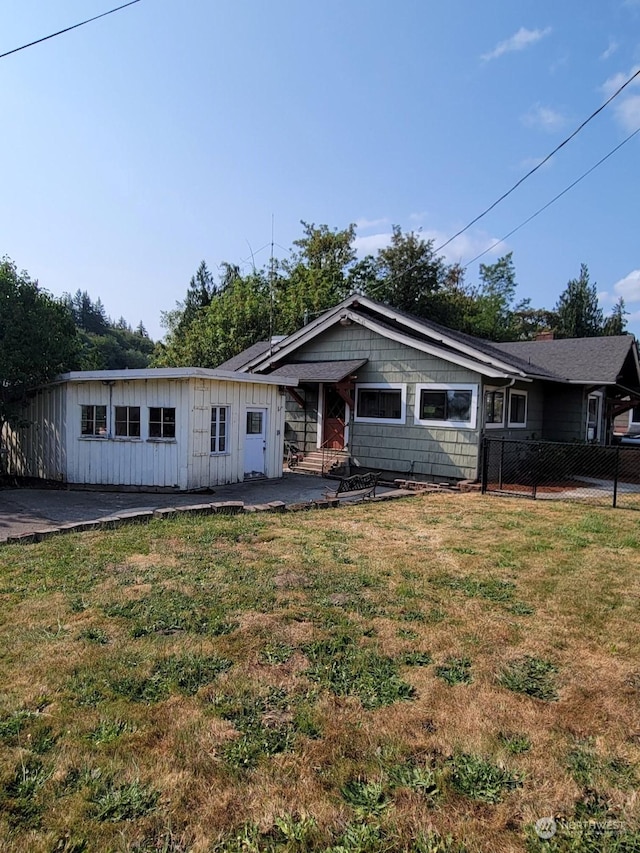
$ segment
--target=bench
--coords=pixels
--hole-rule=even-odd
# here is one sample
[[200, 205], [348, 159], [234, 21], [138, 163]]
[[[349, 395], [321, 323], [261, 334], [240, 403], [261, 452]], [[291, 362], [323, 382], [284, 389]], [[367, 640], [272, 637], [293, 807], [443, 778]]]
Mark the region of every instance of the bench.
[[380, 473], [357, 474], [341, 479], [336, 490], [326, 492], [325, 496], [327, 500], [364, 500], [375, 496], [376, 489]]

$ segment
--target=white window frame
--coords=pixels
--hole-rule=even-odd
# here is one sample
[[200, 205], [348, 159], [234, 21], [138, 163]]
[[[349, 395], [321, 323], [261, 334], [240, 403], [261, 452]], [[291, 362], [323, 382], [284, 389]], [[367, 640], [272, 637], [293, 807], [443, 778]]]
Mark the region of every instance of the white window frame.
[[[354, 421], [362, 423], [394, 425], [404, 425], [406, 422], [406, 410], [407, 388], [406, 383], [362, 383], [356, 384], [355, 393], [355, 402]], [[400, 418], [375, 418], [363, 417], [358, 415], [359, 394], [361, 390], [401, 391], [401, 411]]]
[[640, 409], [640, 406], [633, 406], [629, 411], [629, 420], [628, 427], [630, 432], [634, 426], [640, 426], [640, 420], [634, 420], [633, 415], [636, 408]]
[[[176, 406], [161, 406], [148, 406], [147, 417], [147, 422], [148, 434], [147, 441], [152, 442], [176, 442], [177, 438], [177, 429], [178, 419]], [[173, 423], [174, 431], [174, 436], [168, 436], [164, 435], [165, 422], [164, 421], [164, 410], [174, 410], [174, 419]], [[154, 424], [160, 424], [162, 434], [159, 436], [151, 436], [151, 409], [157, 409], [161, 411], [160, 421], [153, 421]]]
[[[216, 449], [210, 449], [210, 455], [215, 456], [229, 455], [230, 451], [229, 447], [230, 441], [229, 429], [230, 425], [230, 407], [227, 405], [215, 405], [211, 407], [210, 432], [210, 448], [213, 437], [211, 430], [215, 421], [216, 429], [216, 437], [215, 441], [216, 445]], [[225, 446], [224, 450], [219, 450], [220, 436], [219, 428], [220, 424], [220, 413], [223, 409], [225, 413], [224, 425], [225, 423]], [[214, 422], [214, 412], [216, 413]]]
[[[511, 389], [509, 393], [508, 408], [508, 428], [526, 428], [528, 416], [528, 391], [517, 389]], [[514, 395], [517, 396], [523, 396], [525, 399], [525, 414], [523, 422], [511, 421], [511, 400]]]
[[[586, 415], [585, 434], [586, 441], [592, 441], [596, 442], [600, 441], [602, 420], [603, 402], [603, 396], [602, 392], [598, 391], [587, 394], [587, 398]], [[597, 405], [595, 431], [593, 437], [589, 439], [589, 401], [594, 398], [597, 402]]]
[[[416, 425], [437, 428], [475, 429], [477, 422], [478, 398], [478, 385], [471, 383], [422, 383], [415, 386], [414, 419]], [[422, 391], [471, 391], [470, 421], [463, 421], [436, 419], [420, 419], [421, 399]]]
[[[125, 404], [113, 405], [112, 420], [112, 438], [117, 441], [142, 441], [142, 407]], [[126, 435], [117, 435], [117, 410], [122, 408], [126, 409], [127, 413], [126, 418], [126, 425], [127, 431]], [[130, 412], [131, 409], [138, 409], [139, 413], [139, 426], [140, 434], [136, 436], [130, 434], [130, 427], [131, 423]]]
[[[504, 429], [505, 425], [505, 420], [508, 397], [507, 391], [505, 387], [485, 386], [483, 390], [484, 392], [483, 399], [484, 425], [486, 429]], [[501, 393], [503, 397], [502, 422], [488, 422], [487, 417], [486, 396], [487, 392], [496, 393]]]
[[[109, 435], [109, 407], [105, 404], [85, 404], [81, 404], [81, 411], [80, 438], [84, 440], [106, 440]], [[83, 433], [82, 428], [84, 409], [93, 409], [91, 420], [93, 424], [93, 432], [89, 433]], [[104, 432], [97, 432], [97, 408], [104, 409]]]

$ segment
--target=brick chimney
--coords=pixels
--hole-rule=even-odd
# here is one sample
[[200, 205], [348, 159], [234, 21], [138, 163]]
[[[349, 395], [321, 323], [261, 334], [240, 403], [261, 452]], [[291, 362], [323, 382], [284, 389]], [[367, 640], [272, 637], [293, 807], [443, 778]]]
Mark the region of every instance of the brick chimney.
[[544, 330], [537, 333], [535, 337], [535, 341], [545, 341], [554, 340], [554, 332], [551, 330]]

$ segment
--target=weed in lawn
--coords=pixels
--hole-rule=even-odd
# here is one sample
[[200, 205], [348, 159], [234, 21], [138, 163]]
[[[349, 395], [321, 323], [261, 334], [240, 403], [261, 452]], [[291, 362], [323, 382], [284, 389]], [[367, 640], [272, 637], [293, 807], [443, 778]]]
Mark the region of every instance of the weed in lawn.
[[422, 767], [406, 763], [393, 766], [388, 769], [389, 784], [392, 789], [399, 788], [408, 788], [416, 792], [429, 801], [435, 800], [441, 793], [435, 772], [430, 767]]
[[533, 615], [535, 612], [535, 608], [528, 604], [524, 602], [520, 601], [516, 601], [506, 609], [511, 613], [515, 615]]
[[554, 701], [558, 699], [557, 690], [554, 677], [558, 670], [556, 666], [550, 662], [533, 656], [527, 655], [511, 661], [498, 677], [498, 683], [507, 689], [546, 701]]
[[341, 790], [342, 797], [353, 809], [356, 815], [363, 817], [375, 816], [383, 813], [390, 804], [388, 797], [381, 782], [377, 781], [368, 782], [360, 779], [353, 779], [346, 783]]
[[512, 600], [515, 587], [514, 583], [490, 577], [486, 579], [469, 576], [442, 575], [432, 580], [436, 586], [461, 591], [469, 597], [476, 597], [495, 602], [505, 603]]
[[135, 726], [120, 719], [112, 719], [102, 718], [98, 726], [92, 731], [87, 736], [90, 741], [97, 745], [107, 745], [116, 741], [123, 735], [136, 731]]
[[152, 675], [158, 678], [171, 690], [176, 690], [185, 695], [194, 695], [201, 687], [214, 681], [219, 674], [229, 669], [232, 665], [231, 661], [214, 655], [210, 656], [190, 654], [179, 656], [169, 656], [158, 661], [153, 668]]
[[122, 603], [114, 603], [104, 606], [104, 612], [109, 616], [129, 619], [133, 622], [131, 633], [133, 637], [140, 637], [155, 633], [171, 634], [182, 631], [213, 636], [223, 635], [231, 632], [237, 628], [237, 623], [228, 621], [220, 613], [208, 606], [202, 601], [175, 590], [168, 590], [163, 588], [154, 591], [143, 598]]
[[189, 653], [184, 655], [162, 657], [156, 660], [147, 674], [139, 672], [140, 661], [132, 655], [110, 662], [108, 669], [101, 673], [94, 669], [76, 670], [70, 681], [69, 686], [76, 702], [81, 706], [92, 706], [115, 695], [140, 703], [152, 703], [162, 700], [173, 692], [192, 696], [203, 686], [212, 682], [221, 673], [230, 668], [231, 661], [215, 656], [208, 656]]
[[294, 648], [290, 645], [281, 641], [273, 641], [266, 644], [260, 653], [259, 658], [260, 662], [270, 665], [277, 665], [285, 663], [290, 659], [294, 652]]
[[459, 684], [468, 684], [472, 682], [471, 665], [470, 659], [466, 657], [457, 658], [453, 657], [448, 657], [443, 664], [436, 667], [436, 675], [445, 681], [451, 686]]
[[148, 814], [155, 810], [159, 799], [159, 792], [146, 785], [142, 784], [138, 779], [123, 785], [115, 785], [112, 781], [98, 784], [92, 794], [93, 814], [98, 821], [117, 822], [127, 820], [133, 820]]
[[42, 809], [42, 804], [38, 795], [51, 774], [51, 770], [45, 767], [39, 758], [29, 757], [16, 766], [12, 775], [0, 789], [0, 806], [11, 826], [16, 827], [32, 828], [39, 825]]
[[448, 760], [449, 779], [452, 786], [456, 791], [472, 799], [482, 802], [493, 804], [501, 801], [505, 792], [514, 790], [522, 784], [521, 776], [498, 766], [486, 758], [462, 752], [457, 752]]
[[416, 690], [400, 678], [397, 663], [387, 657], [382, 656], [374, 649], [360, 645], [349, 635], [341, 635], [307, 645], [304, 650], [310, 662], [307, 674], [311, 679], [318, 682], [338, 695], [353, 695], [359, 698], [364, 708], [368, 710], [391, 704], [396, 701], [413, 698]]
[[228, 765], [237, 770], [245, 770], [254, 768], [261, 758], [288, 751], [292, 748], [296, 732], [294, 712], [292, 713], [289, 698], [285, 691], [273, 690], [266, 696], [254, 696], [246, 692], [235, 695], [215, 696], [213, 706], [222, 717], [230, 721], [240, 733], [239, 737], [225, 744], [222, 750], [223, 755]]
[[601, 756], [596, 751], [592, 740], [588, 739], [577, 740], [567, 755], [567, 766], [576, 783], [582, 787], [588, 789], [595, 788], [601, 783], [617, 787], [623, 790], [632, 790], [638, 787], [638, 777], [636, 769], [632, 764], [618, 756]]
[[24, 728], [26, 723], [34, 716], [33, 712], [26, 710], [20, 710], [0, 719], [0, 740], [13, 745], [17, 744], [17, 737]]
[[415, 640], [419, 638], [419, 634], [415, 630], [411, 629], [403, 628], [399, 628], [397, 631], [397, 636], [402, 639]]
[[529, 736], [523, 733], [509, 733], [499, 732], [498, 737], [499, 743], [505, 748], [507, 752], [513, 755], [517, 755], [530, 751], [532, 744]]
[[412, 652], [407, 652], [400, 656], [401, 663], [407, 666], [426, 666], [432, 663], [432, 656], [427, 652], [414, 651]]
[[109, 637], [103, 629], [91, 627], [80, 632], [77, 639], [85, 640], [88, 642], [94, 643], [100, 645], [105, 645], [109, 643]]

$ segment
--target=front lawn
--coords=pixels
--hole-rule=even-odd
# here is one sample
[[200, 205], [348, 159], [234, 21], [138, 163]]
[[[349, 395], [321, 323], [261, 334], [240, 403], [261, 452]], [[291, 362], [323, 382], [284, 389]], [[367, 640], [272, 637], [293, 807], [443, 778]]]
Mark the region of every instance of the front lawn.
[[37, 545], [4, 547], [0, 552], [0, 850], [10, 853], [281, 851], [464, 853], [500, 851], [622, 853], [640, 850], [640, 630], [640, 514], [568, 504], [437, 494], [402, 501], [296, 514], [192, 517], [98, 533], [63, 536]]

